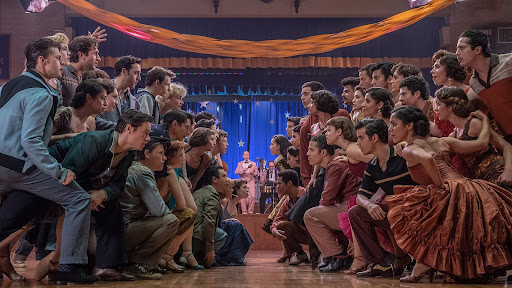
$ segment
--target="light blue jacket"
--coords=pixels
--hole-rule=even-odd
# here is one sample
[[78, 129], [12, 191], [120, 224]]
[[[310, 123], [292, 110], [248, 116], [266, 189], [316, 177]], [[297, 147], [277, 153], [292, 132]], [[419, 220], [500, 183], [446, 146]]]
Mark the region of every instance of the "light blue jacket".
[[[28, 72], [24, 72], [22, 75], [27, 76], [41, 83], [44, 88], [40, 87], [24, 89], [16, 93], [0, 110], [0, 153], [25, 161], [22, 172], [24, 173], [34, 165], [43, 172], [46, 173], [60, 182], [65, 180], [67, 172], [49, 153], [47, 148], [52, 134], [53, 120], [50, 114], [53, 104], [53, 97], [60, 97], [59, 93], [50, 87], [41, 79]], [[0, 96], [3, 90], [7, 84], [0, 88]]]

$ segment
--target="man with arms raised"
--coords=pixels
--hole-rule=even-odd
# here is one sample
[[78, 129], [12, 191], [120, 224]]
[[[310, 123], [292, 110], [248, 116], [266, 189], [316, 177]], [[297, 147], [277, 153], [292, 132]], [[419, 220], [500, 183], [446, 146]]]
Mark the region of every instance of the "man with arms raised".
[[63, 106], [70, 106], [77, 87], [81, 81], [81, 74], [87, 71], [95, 70], [98, 64], [101, 59], [99, 55], [98, 45], [98, 41], [94, 38], [90, 36], [78, 36], [69, 43], [70, 57], [70, 64], [62, 69], [62, 88]]

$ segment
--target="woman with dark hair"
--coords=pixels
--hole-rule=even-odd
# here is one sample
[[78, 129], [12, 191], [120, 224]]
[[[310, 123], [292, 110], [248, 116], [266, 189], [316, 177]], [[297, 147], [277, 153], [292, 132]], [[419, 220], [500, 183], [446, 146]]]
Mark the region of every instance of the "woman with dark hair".
[[394, 105], [393, 100], [393, 95], [387, 90], [383, 88], [378, 87], [374, 87], [366, 90], [365, 100], [362, 105], [362, 109], [365, 118], [376, 118], [384, 120], [389, 127], [389, 119]]
[[[326, 90], [320, 90], [313, 93], [312, 97], [312, 101], [310, 107], [310, 114], [318, 117], [319, 121], [311, 126], [311, 136], [314, 137], [326, 132], [326, 122], [334, 116], [338, 112], [339, 108], [339, 103], [337, 99], [332, 95], [332, 93]], [[313, 169], [311, 180], [307, 185], [306, 190], [309, 190], [309, 186], [316, 184], [316, 178], [321, 168], [318, 164]]]
[[286, 130], [287, 134], [287, 137], [290, 138], [292, 137], [292, 131], [295, 126], [299, 125], [301, 118], [299, 117], [288, 117], [287, 122], [287, 126]]
[[512, 256], [510, 249], [512, 242], [512, 199], [509, 191], [487, 181], [468, 179], [457, 173], [449, 164], [449, 153], [453, 151], [457, 153], [470, 153], [487, 147], [490, 131], [487, 117], [481, 111], [472, 114], [482, 119], [483, 125], [479, 137], [471, 143], [448, 137], [444, 138], [426, 137], [429, 133], [429, 122], [420, 109], [407, 106], [396, 108], [392, 113], [390, 131], [396, 141], [404, 141], [409, 144], [403, 149], [402, 156], [406, 159], [411, 176], [418, 186], [395, 186], [394, 194], [385, 198], [390, 208], [387, 216], [398, 246], [416, 259], [417, 263], [409, 276], [399, 279], [403, 282], [417, 282], [428, 273], [431, 281], [435, 269], [443, 272], [460, 281], [486, 280], [499, 270], [512, 266]]
[[192, 186], [191, 191], [195, 191], [196, 185], [206, 169], [212, 163], [212, 157], [206, 152], [211, 151], [216, 144], [216, 135], [215, 131], [208, 128], [200, 127], [195, 129], [189, 139], [190, 148], [186, 152], [186, 167], [187, 175], [190, 180]]
[[[445, 50], [439, 50], [432, 56], [433, 67], [430, 72], [435, 85], [446, 87], [456, 87], [464, 90], [465, 94], [473, 93], [476, 98], [477, 96], [469, 85], [464, 84], [467, 73], [465, 68], [460, 65], [456, 55]], [[437, 103], [435, 100], [433, 103], [435, 117], [434, 120], [435, 125], [440, 129], [442, 137], [447, 137], [451, 135], [455, 127], [449, 120], [440, 120], [436, 108]], [[470, 168], [462, 160], [458, 154], [454, 154], [452, 157], [452, 166], [462, 175], [468, 177], [471, 175]]]
[[301, 125], [296, 125], [292, 130], [292, 136], [290, 140], [290, 142], [292, 145], [294, 147], [300, 150], [300, 133]]
[[[104, 112], [113, 112], [118, 104], [118, 92], [108, 74], [105, 71], [98, 69], [93, 70], [85, 71], [81, 76], [82, 81], [89, 80], [96, 80], [104, 85], [107, 93], [106, 102], [107, 103]], [[98, 115], [92, 115], [86, 122], [90, 129], [91, 130], [104, 130], [113, 129], [116, 123], [109, 121], [105, 120]]]
[[324, 132], [326, 123], [333, 115], [337, 113], [339, 109], [339, 103], [332, 93], [326, 90], [320, 90], [315, 92], [314, 92], [311, 98], [312, 99], [310, 107], [310, 115], [314, 115], [317, 116], [319, 121], [311, 126], [311, 133], [313, 137], [320, 134]]
[[[53, 132], [50, 143], [54, 143], [62, 140], [72, 138], [80, 133], [92, 130], [87, 124], [89, 117], [96, 114], [102, 114], [106, 106], [106, 97], [110, 87], [107, 83], [97, 79], [82, 81], [78, 86], [72, 100], [71, 107], [62, 107], [58, 109], [54, 118]], [[64, 215], [63, 210], [56, 206], [50, 206], [44, 220], [39, 223], [35, 228], [28, 232], [27, 237], [37, 247], [44, 250], [44, 247], [55, 247], [56, 253], [49, 250], [47, 256], [40, 262], [36, 268], [35, 275], [36, 280], [40, 280], [48, 274], [48, 269], [54, 269], [50, 263], [50, 259], [57, 259], [60, 254], [60, 243], [61, 231]]]
[[451, 87], [455, 87], [463, 89], [466, 94], [470, 92], [472, 88], [468, 85], [465, 85], [464, 82], [466, 78], [466, 69], [460, 65], [456, 55], [445, 50], [439, 50], [432, 56], [433, 67], [430, 72], [432, 76], [432, 79], [435, 85], [440, 86]]
[[[274, 161], [273, 161], [278, 172], [288, 169], [291, 169], [286, 160], [285, 155], [287, 155], [288, 148], [292, 146], [290, 141], [284, 135], [278, 134], [280, 135], [274, 135], [271, 141], [271, 144], [269, 148], [272, 155], [278, 155]], [[277, 205], [273, 209], [268, 218], [266, 223], [262, 226], [263, 230], [270, 234], [270, 227], [283, 202], [289, 198], [286, 196], [281, 198]]]
[[[102, 114], [106, 107], [107, 90], [110, 87], [105, 83], [98, 80], [85, 80], [79, 84], [72, 99], [71, 107], [63, 107], [58, 110], [54, 118], [53, 135], [59, 135], [68, 134], [63, 138], [61, 137], [56, 141], [75, 136], [76, 134], [90, 130], [86, 123], [86, 121], [91, 115]], [[55, 142], [55, 138], [53, 136], [51, 140]]]
[[[465, 166], [472, 168], [469, 175], [471, 178], [482, 179], [502, 186], [512, 191], [509, 185], [512, 185], [512, 145], [506, 141], [503, 137], [491, 129], [490, 144], [485, 150], [467, 154], [457, 154], [464, 162]], [[469, 102], [466, 94], [461, 88], [453, 87], [444, 87], [436, 92], [436, 110], [440, 120], [445, 120], [449, 121], [455, 126], [454, 137], [461, 140], [473, 140], [477, 138], [482, 128], [482, 121], [474, 117], [470, 117], [471, 112], [475, 110], [473, 104]], [[503, 153], [498, 153], [497, 149]], [[456, 166], [453, 167], [458, 170]]]
[[106, 96], [107, 107], [105, 108], [105, 112], [110, 112], [114, 111], [114, 110], [117, 105], [117, 98], [118, 92], [109, 76], [105, 71], [98, 69], [93, 70], [85, 71], [81, 76], [82, 81], [89, 80], [96, 80], [106, 86], [107, 98]]
[[360, 86], [356, 86], [355, 88], [354, 97], [352, 101], [352, 110], [350, 114], [351, 119], [354, 123], [363, 119], [364, 119], [364, 114], [362, 110], [363, 106], [363, 104], [365, 101], [366, 90]]
[[222, 209], [221, 212], [223, 216], [222, 217], [223, 219], [236, 218], [238, 214], [238, 211], [236, 205], [240, 200], [248, 197], [249, 189], [247, 185], [247, 181], [238, 179], [233, 181], [233, 192], [229, 195], [224, 195], [227, 197], [221, 200]]
[[[378, 87], [374, 87], [366, 90], [365, 100], [362, 105], [362, 109], [365, 118], [375, 118], [384, 120], [389, 128], [390, 122], [390, 118], [392, 109], [394, 105], [393, 100], [393, 95], [387, 90], [383, 88]], [[396, 143], [391, 135], [389, 135], [388, 140], [390, 145], [394, 145]]]
[[295, 146], [289, 146], [287, 150], [287, 163], [293, 171], [294, 170], [299, 176], [299, 186], [303, 186], [302, 180], [300, 176], [300, 152], [299, 148], [293, 147]]
[[[473, 93], [475, 99], [477, 96], [473, 91], [470, 86], [464, 83], [467, 75], [466, 69], [460, 65], [456, 55], [445, 50], [440, 50], [433, 54], [432, 60], [433, 66], [431, 71], [432, 79], [435, 85], [446, 87], [456, 87], [464, 90], [466, 94]], [[448, 121], [440, 121], [436, 113], [434, 122], [439, 128], [443, 137], [447, 137], [453, 132], [454, 126]], [[434, 109], [435, 107], [435, 101], [434, 103]]]
[[287, 151], [288, 149], [291, 145], [290, 141], [283, 135], [279, 134], [273, 136], [269, 148], [272, 156], [273, 155], [277, 155], [277, 156], [274, 161], [276, 169], [279, 171], [282, 171], [286, 169], [290, 169], [289, 165], [287, 164], [285, 156], [287, 155]]

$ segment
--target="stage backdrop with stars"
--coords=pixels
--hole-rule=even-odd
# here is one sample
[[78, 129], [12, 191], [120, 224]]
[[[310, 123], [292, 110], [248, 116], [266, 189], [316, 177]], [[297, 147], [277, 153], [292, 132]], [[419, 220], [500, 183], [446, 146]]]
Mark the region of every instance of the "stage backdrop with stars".
[[270, 142], [273, 135], [280, 134], [286, 135], [287, 116], [302, 116], [307, 115], [307, 110], [305, 110], [301, 102], [295, 101], [278, 101], [278, 96], [276, 100], [268, 101], [246, 101], [238, 100], [227, 102], [210, 102], [206, 103], [192, 102], [184, 103], [183, 110], [196, 113], [206, 111], [216, 116], [219, 121], [219, 128], [227, 132], [229, 145], [226, 155], [221, 156], [228, 165], [229, 169], [228, 177], [233, 178], [240, 178], [234, 173], [238, 162], [242, 160], [242, 155], [243, 151], [249, 151], [253, 162], [264, 157], [267, 161], [274, 160], [277, 155], [271, 155], [269, 150]]

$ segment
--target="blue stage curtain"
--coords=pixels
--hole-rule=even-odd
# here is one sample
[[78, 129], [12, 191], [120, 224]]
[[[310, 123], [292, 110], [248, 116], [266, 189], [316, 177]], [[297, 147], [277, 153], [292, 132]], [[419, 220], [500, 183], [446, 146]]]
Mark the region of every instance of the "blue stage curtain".
[[287, 112], [290, 116], [302, 116], [307, 115], [307, 110], [305, 110], [301, 102], [286, 102], [280, 101], [254, 102], [221, 102], [223, 103], [210, 102], [201, 108], [201, 103], [186, 103], [183, 107], [184, 110], [195, 113], [206, 111], [215, 115], [220, 122], [218, 127], [227, 132], [229, 145], [227, 153], [221, 157], [228, 164], [229, 170], [228, 176], [231, 178], [240, 178], [234, 173], [238, 162], [242, 160], [242, 153], [247, 150], [251, 153], [251, 160], [256, 162], [256, 158], [260, 159], [264, 157], [267, 161], [275, 159], [276, 155], [271, 155], [268, 147], [273, 136], [277, 134], [282, 134], [286, 136]]

